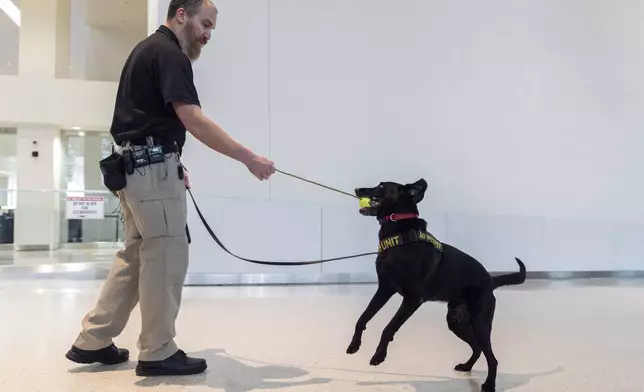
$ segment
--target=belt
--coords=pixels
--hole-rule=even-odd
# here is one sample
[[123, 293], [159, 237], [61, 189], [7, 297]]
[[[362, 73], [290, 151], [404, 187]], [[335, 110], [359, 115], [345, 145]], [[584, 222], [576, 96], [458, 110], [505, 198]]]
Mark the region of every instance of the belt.
[[[151, 137], [151, 146], [162, 146], [164, 154], [173, 153], [181, 153], [181, 148], [173, 141], [159, 138], [155, 137]], [[141, 138], [128, 141], [134, 146], [149, 146], [150, 144], [147, 138]]]

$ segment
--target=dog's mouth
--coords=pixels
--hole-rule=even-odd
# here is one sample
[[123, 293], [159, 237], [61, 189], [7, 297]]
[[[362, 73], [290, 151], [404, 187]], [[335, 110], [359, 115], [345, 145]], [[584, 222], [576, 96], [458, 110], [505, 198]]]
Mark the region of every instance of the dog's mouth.
[[376, 216], [377, 214], [377, 206], [372, 205], [368, 207], [362, 207], [359, 209], [359, 213], [364, 216]]

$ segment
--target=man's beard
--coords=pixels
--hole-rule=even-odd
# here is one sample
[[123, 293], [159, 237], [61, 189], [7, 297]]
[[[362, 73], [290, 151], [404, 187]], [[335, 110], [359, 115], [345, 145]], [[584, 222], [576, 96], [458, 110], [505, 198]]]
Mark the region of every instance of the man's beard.
[[192, 24], [188, 23], [184, 30], [184, 39], [181, 45], [183, 51], [188, 57], [192, 62], [198, 59], [200, 55], [202, 47], [201, 40], [198, 40], [196, 36], [195, 31]]

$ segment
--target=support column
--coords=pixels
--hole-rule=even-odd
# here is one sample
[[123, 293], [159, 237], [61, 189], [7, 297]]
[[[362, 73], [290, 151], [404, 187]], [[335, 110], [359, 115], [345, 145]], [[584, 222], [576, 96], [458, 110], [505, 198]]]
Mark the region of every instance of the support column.
[[68, 77], [70, 60], [70, 0], [20, 0], [21, 18], [19, 60], [19, 73], [21, 77], [43, 78]]
[[40, 126], [20, 126], [17, 132], [17, 185], [18, 191], [15, 215], [15, 223], [14, 242], [16, 250], [33, 250], [56, 249], [60, 246], [60, 229], [62, 210], [62, 195], [55, 190], [60, 189], [62, 160], [62, 151], [60, 130], [54, 127]]
[[[57, 249], [60, 244], [60, 230], [62, 210], [62, 195], [58, 192], [62, 179], [61, 173], [62, 157], [61, 135], [58, 127], [46, 125], [19, 125], [17, 133], [17, 184], [18, 192], [16, 200], [14, 242], [16, 250], [45, 249]], [[20, 0], [21, 18], [19, 60], [19, 76], [32, 79], [52, 79], [69, 75], [70, 0]], [[34, 111], [39, 105], [35, 101]]]

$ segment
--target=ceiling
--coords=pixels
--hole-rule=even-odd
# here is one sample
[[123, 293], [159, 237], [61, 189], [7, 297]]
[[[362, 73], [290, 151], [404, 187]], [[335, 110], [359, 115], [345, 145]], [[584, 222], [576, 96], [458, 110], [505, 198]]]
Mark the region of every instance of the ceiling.
[[142, 28], [147, 29], [147, 0], [84, 0], [86, 3], [86, 23], [91, 26], [111, 27], [132, 28]]

